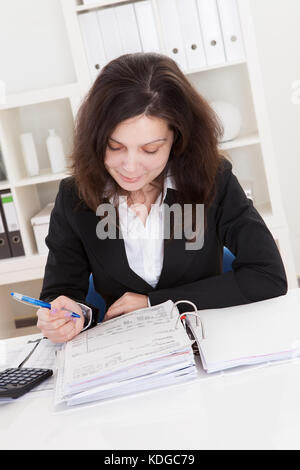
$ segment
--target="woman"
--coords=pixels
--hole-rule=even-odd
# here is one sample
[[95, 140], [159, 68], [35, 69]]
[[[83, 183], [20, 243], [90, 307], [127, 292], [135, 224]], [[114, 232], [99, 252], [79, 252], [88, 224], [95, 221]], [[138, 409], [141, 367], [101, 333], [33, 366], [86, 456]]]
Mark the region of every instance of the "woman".
[[[97, 324], [99, 311], [85, 302], [91, 272], [97, 290], [107, 302], [105, 320], [141, 308], [158, 304], [170, 299], [174, 301], [185, 299], [194, 302], [198, 309], [225, 307], [253, 302], [286, 294], [287, 280], [283, 264], [275, 242], [263, 220], [247, 197], [233, 173], [231, 163], [218, 152], [218, 142], [222, 134], [222, 129], [212, 109], [191, 85], [172, 59], [156, 53], [125, 54], [105, 65], [81, 106], [76, 120], [74, 146], [72, 156], [72, 175], [61, 181], [51, 217], [49, 231], [46, 241], [49, 251], [40, 299], [51, 302], [52, 310], [42, 309], [38, 311], [38, 326], [44, 335], [54, 342], [68, 341], [83, 330]], [[175, 204], [177, 208], [192, 207], [191, 218], [194, 237], [174, 236], [179, 216], [170, 217], [170, 232], [168, 237], [150, 237], [149, 224], [156, 229], [161, 221], [163, 205], [170, 208]], [[222, 273], [223, 246], [228, 247], [236, 257], [230, 272]], [[202, 230], [203, 244], [187, 246], [187, 241], [195, 241]], [[72, 319], [64, 309], [69, 309], [80, 314], [80, 319]], [[112, 217], [102, 208], [115, 210], [116, 218]], [[199, 223], [197, 212], [202, 212], [203, 218]], [[184, 215], [180, 223], [185, 224]]]

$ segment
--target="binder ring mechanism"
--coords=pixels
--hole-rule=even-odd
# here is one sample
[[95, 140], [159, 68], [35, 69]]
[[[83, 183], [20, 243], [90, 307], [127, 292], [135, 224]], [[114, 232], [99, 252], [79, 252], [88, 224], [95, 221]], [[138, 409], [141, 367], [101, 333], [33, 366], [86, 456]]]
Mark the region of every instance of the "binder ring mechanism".
[[192, 302], [187, 300], [179, 300], [181, 301], [176, 301], [173, 306], [171, 312], [171, 316], [175, 306], [180, 303], [187, 303], [193, 306], [195, 311], [196, 312], [186, 312], [178, 315], [178, 317], [175, 325], [175, 329], [177, 328], [179, 319], [181, 319], [187, 315], [192, 315], [196, 317], [196, 324], [197, 328], [199, 326], [201, 327], [201, 331], [202, 339], [205, 339], [204, 334], [204, 330], [201, 319], [198, 313], [197, 314], [197, 309], [196, 305]]

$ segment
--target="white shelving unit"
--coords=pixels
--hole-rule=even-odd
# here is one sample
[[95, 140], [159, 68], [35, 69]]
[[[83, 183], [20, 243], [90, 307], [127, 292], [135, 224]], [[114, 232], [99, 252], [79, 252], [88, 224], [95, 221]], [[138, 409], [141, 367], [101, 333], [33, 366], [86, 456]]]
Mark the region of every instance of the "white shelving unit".
[[[5, 296], [4, 301], [9, 328], [2, 327], [0, 321], [0, 337], [17, 334], [11, 330], [11, 319], [15, 311], [14, 303], [6, 301], [7, 289], [13, 290], [15, 283], [21, 291], [21, 287], [30, 281], [35, 281], [36, 289], [35, 295], [39, 294], [47, 255], [38, 255], [30, 218], [49, 202], [54, 201], [60, 180], [68, 175], [68, 171], [62, 174], [53, 174], [50, 169], [45, 144], [48, 128], [55, 127], [62, 138], [67, 155], [71, 150], [74, 121], [80, 102], [92, 84], [86, 52], [79, 23], [79, 15], [89, 12], [94, 12], [117, 5], [136, 3], [124, 0], [110, 1], [100, 1], [84, 6], [80, 0], [55, 0], [51, 5], [55, 3], [57, 11], [51, 13], [63, 18], [60, 36], [70, 70], [66, 73], [67, 79], [59, 85], [22, 90], [20, 83], [20, 91], [16, 90], [8, 95], [5, 103], [0, 105], [0, 144], [7, 173], [7, 180], [0, 183], [0, 189], [11, 189], [16, 206], [25, 253], [23, 257], [0, 260], [0, 298]], [[241, 183], [245, 180], [252, 180], [255, 198], [254, 203], [271, 231], [277, 243], [284, 261], [290, 287], [297, 287], [297, 280], [290, 245], [288, 228], [280, 196], [279, 183], [267, 116], [265, 98], [257, 58], [257, 47], [252, 23], [249, 0], [238, 0], [239, 12], [245, 51], [245, 58], [234, 62], [226, 62], [219, 65], [204, 66], [190, 70], [183, 70], [189, 80], [208, 101], [219, 100], [230, 101], [240, 109], [243, 117], [243, 125], [239, 137], [233, 141], [220, 144], [220, 148], [230, 156], [234, 171]], [[21, 151], [19, 136], [20, 132], [33, 132], [39, 158], [41, 171], [39, 176], [27, 177]], [[161, 0], [150, 0], [161, 53], [166, 54], [168, 50], [165, 33], [162, 25], [159, 6]], [[194, 0], [186, 0], [187, 9]], [[43, 76], [41, 83], [47, 82]], [[174, 48], [179, 47], [174, 42]]]

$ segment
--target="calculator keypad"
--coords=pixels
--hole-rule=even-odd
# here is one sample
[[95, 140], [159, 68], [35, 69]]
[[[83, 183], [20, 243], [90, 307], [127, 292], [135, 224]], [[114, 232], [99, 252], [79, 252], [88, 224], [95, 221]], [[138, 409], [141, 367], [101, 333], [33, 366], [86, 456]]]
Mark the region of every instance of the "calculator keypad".
[[49, 369], [31, 368], [10, 368], [0, 373], [0, 397], [7, 397], [16, 398], [22, 395], [52, 375], [53, 371]]

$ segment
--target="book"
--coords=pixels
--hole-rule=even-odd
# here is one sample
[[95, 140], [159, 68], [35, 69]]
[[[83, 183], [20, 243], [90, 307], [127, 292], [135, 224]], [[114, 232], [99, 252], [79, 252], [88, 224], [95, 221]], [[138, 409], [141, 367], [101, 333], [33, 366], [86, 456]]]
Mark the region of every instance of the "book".
[[[185, 300], [174, 302], [169, 300], [158, 305], [134, 311], [109, 320], [83, 332], [72, 340], [66, 343], [58, 355], [59, 363], [54, 404], [78, 405], [97, 400], [104, 400], [194, 380], [198, 377], [194, 353], [197, 344], [203, 369], [208, 374], [247, 365], [251, 365], [292, 358], [300, 355], [300, 289], [292, 289], [286, 295], [262, 301], [226, 308], [198, 310], [192, 302]], [[183, 302], [193, 305], [194, 310], [180, 314], [177, 305]]]

